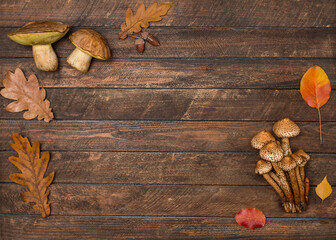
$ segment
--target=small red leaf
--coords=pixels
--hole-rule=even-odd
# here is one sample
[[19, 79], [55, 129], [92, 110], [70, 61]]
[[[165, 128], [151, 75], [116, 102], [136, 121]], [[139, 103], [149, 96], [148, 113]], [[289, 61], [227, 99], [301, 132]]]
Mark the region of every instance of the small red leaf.
[[264, 214], [259, 210], [255, 208], [244, 208], [246, 209], [242, 209], [236, 214], [235, 219], [238, 224], [252, 230], [256, 228], [260, 228], [264, 226], [266, 221], [266, 218]]

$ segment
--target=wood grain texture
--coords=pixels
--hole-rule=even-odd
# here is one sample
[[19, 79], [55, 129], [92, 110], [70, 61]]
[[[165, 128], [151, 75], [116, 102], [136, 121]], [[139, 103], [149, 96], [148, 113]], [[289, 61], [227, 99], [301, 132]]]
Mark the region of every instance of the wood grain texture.
[[[139, 55], [134, 46], [134, 39], [118, 40], [118, 29], [94, 28], [105, 37], [112, 49], [112, 58], [107, 61], [113, 64], [114, 58], [127, 58], [131, 57], [142, 58], [215, 58], [238, 57], [258, 58], [262, 57], [277, 58], [335, 58], [336, 38], [336, 32], [334, 28], [287, 29], [285, 32], [283, 29], [249, 29], [217, 28], [168, 29], [162, 28], [152, 29], [151, 33], [159, 38], [161, 45], [158, 47], [148, 46], [143, 54]], [[32, 57], [32, 51], [30, 46], [23, 46], [16, 43], [9, 39], [6, 34], [16, 29], [14, 28], [3, 28], [3, 34], [0, 35], [0, 45], [4, 47], [0, 53], [0, 57], [4, 57], [8, 58], [15, 57]], [[53, 45], [56, 52], [59, 57], [67, 57], [75, 48], [73, 44], [69, 41], [68, 35]], [[78, 30], [74, 27], [71, 32]]]
[[[335, 17], [336, 5], [334, 1], [330, 0], [325, 1], [319, 0], [312, 1], [308, 0], [297, 1], [273, 0], [252, 0], [248, 1], [240, 0], [235, 1], [207, 0], [180, 1], [176, 0], [167, 0], [162, 3], [171, 3], [172, 6], [168, 13], [161, 22], [150, 24], [153, 26], [185, 26], [196, 27], [200, 26], [239, 27], [268, 26], [279, 27], [326, 27], [335, 26], [336, 19]], [[92, 0], [85, 0], [79, 1], [71, 0], [66, 2], [59, 0], [43, 2], [34, 0], [23, 3], [17, 0], [2, 0], [0, 7], [0, 16], [1, 14], [0, 26], [20, 26], [29, 21], [43, 21], [47, 20], [62, 21], [71, 25], [80, 26], [106, 26], [119, 28], [125, 17], [126, 10], [130, 7], [135, 11], [140, 1], [132, 0], [129, 1], [107, 0], [96, 1]], [[143, 0], [147, 8], [152, 1], [150, 0]]]
[[72, 239], [76, 238], [85, 239], [144, 239], [148, 240], [167, 239], [224, 239], [235, 239], [240, 238], [257, 239], [289, 239], [293, 238], [298, 239], [331, 239], [335, 237], [336, 233], [335, 227], [336, 219], [278, 219], [268, 218], [265, 226], [261, 229], [251, 231], [238, 225], [233, 218], [226, 219], [224, 218], [169, 218], [124, 217], [120, 218], [116, 217], [106, 217], [60, 216], [51, 216], [46, 219], [34, 216], [21, 216], [1, 215], [0, 218], [0, 237], [3, 239], [9, 238], [30, 239], [41, 239], [47, 237], [54, 239]]
[[[307, 106], [298, 90], [222, 90], [214, 89], [208, 90], [204, 89], [196, 90], [180, 89], [178, 90], [128, 89], [47, 89], [47, 99], [51, 102], [51, 106], [56, 120], [108, 120], [221, 120], [276, 121], [287, 116], [294, 121], [318, 121], [318, 115], [316, 110]], [[334, 110], [336, 107], [336, 93], [332, 92], [330, 102], [321, 109], [323, 122], [331, 121], [335, 121], [336, 117], [336, 113]], [[10, 113], [5, 110], [6, 106], [13, 101], [2, 97], [0, 99], [0, 119], [22, 119], [22, 112], [18, 113]]]
[[[272, 122], [247, 122], [235, 121], [221, 122], [217, 121], [213, 122], [209, 121], [202, 122], [196, 121], [180, 122], [182, 121], [54, 121], [47, 123], [35, 120], [31, 121], [23, 120], [3, 120], [0, 129], [0, 150], [10, 150], [11, 135], [17, 132], [29, 138], [32, 142], [36, 140], [40, 141], [44, 150], [64, 150], [79, 151], [83, 150], [112, 151], [248, 151], [252, 150], [250, 143], [250, 139], [258, 132], [264, 129], [272, 130]], [[319, 142], [319, 127], [317, 122], [298, 122], [301, 132], [300, 136], [290, 140], [293, 149], [304, 148], [305, 152], [335, 153], [336, 137], [336, 122], [323, 123], [323, 133], [324, 141], [322, 146]]]
[[[89, 73], [83, 74], [69, 66], [64, 59], [60, 59], [59, 64], [59, 69], [55, 72], [44, 72], [37, 69], [32, 58], [23, 58], [15, 60], [5, 59], [0, 59], [0, 80], [4, 79], [8, 71], [13, 71], [17, 68], [21, 68], [28, 77], [32, 73], [36, 74], [42, 87], [101, 88], [223, 88], [238, 89], [245, 88], [290, 89], [299, 89], [299, 83], [304, 73], [313, 65], [318, 65], [322, 67], [328, 75], [332, 85], [336, 84], [336, 59], [233, 59], [176, 59], [172, 60], [168, 59], [113, 59], [112, 62], [106, 61], [92, 61], [91, 67]], [[0, 86], [3, 86], [1, 80]]]
[[[254, 174], [255, 163], [259, 160], [257, 151], [252, 153], [164, 153], [142, 152], [51, 152], [51, 159], [46, 176], [50, 172], [55, 171], [58, 176], [54, 179], [54, 183], [74, 183], [129, 184], [179, 184], [214, 185], [268, 185], [266, 181], [261, 176]], [[316, 185], [320, 183], [324, 176], [328, 176], [328, 180], [331, 185], [336, 185], [336, 168], [335, 155], [325, 154], [310, 154], [312, 160], [307, 164], [305, 168], [307, 176], [309, 176], [311, 185]], [[0, 152], [0, 182], [11, 182], [8, 176], [12, 173], [18, 171], [16, 167], [8, 161], [8, 157], [17, 155], [13, 151], [7, 152]]]
[[[114, 215], [177, 216], [205, 216], [232, 217], [242, 208], [252, 206], [261, 210], [268, 217], [284, 217], [295, 218], [299, 217], [326, 218], [336, 218], [335, 198], [328, 198], [323, 201], [315, 194], [313, 194], [313, 187], [310, 191], [309, 205], [307, 211], [295, 214], [291, 214], [285, 213], [282, 207], [278, 196], [270, 186], [260, 187], [248, 186], [244, 187], [216, 186], [203, 186], [135, 185], [108, 185], [66, 184], [51, 184], [50, 189], [51, 215]], [[0, 194], [2, 197], [0, 201], [0, 212], [8, 214], [38, 214], [32, 208], [29, 203], [22, 201], [20, 194], [24, 189], [23, 187], [13, 183], [14, 184], [0, 184]]]

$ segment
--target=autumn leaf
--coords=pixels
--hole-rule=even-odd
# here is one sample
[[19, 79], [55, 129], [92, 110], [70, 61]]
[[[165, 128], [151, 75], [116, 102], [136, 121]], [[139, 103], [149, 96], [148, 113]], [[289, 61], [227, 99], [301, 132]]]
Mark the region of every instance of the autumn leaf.
[[127, 9], [126, 14], [126, 22], [122, 23], [121, 28], [121, 32], [119, 32], [119, 35], [120, 39], [124, 39], [133, 34], [134, 33], [138, 33], [141, 31], [141, 27], [144, 28], [148, 28], [149, 26], [149, 22], [159, 21], [162, 20], [161, 16], [166, 15], [168, 11], [170, 8], [170, 4], [162, 4], [158, 5], [157, 2], [153, 2], [145, 11], [145, 7], [144, 3], [141, 3], [138, 8], [135, 14], [136, 15], [133, 15], [133, 11], [129, 8]]
[[320, 141], [322, 145], [322, 132], [321, 119], [320, 108], [325, 104], [326, 104], [329, 99], [331, 91], [331, 87], [330, 82], [326, 73], [321, 67], [317, 66], [313, 66], [305, 73], [301, 80], [300, 90], [302, 97], [310, 107], [318, 109], [319, 120], [320, 126]]
[[30, 75], [27, 81], [21, 69], [17, 68], [14, 74], [9, 71], [6, 77], [3, 81], [3, 84], [5, 88], [0, 91], [0, 94], [4, 97], [9, 99], [16, 100], [8, 105], [6, 108], [7, 111], [12, 112], [18, 112], [22, 111], [27, 110], [23, 115], [23, 119], [34, 119], [37, 115], [38, 120], [42, 120], [44, 117], [44, 121], [47, 122], [51, 121], [54, 117], [50, 107], [50, 103], [48, 100], [44, 100], [46, 96], [46, 91], [42, 87], [40, 90], [38, 80], [34, 74]]
[[13, 134], [14, 143], [11, 143], [11, 147], [18, 153], [18, 157], [13, 156], [9, 157], [9, 161], [15, 165], [22, 173], [13, 173], [8, 177], [14, 182], [28, 187], [29, 191], [22, 193], [21, 194], [23, 200], [29, 202], [35, 203], [33, 209], [41, 211], [42, 217], [46, 217], [50, 215], [50, 204], [48, 203], [48, 199], [49, 191], [47, 191], [47, 187], [50, 185], [53, 180], [54, 176], [54, 172], [49, 174], [47, 177], [44, 177], [49, 161], [50, 156], [48, 152], [43, 153], [40, 158], [40, 143], [37, 141], [35, 141], [32, 147], [28, 139], [23, 137], [17, 133]]
[[328, 177], [325, 177], [320, 184], [319, 183], [315, 189], [316, 194], [323, 200], [328, 197], [329, 197], [332, 192], [332, 189], [330, 184], [328, 183], [327, 178]]
[[260, 228], [264, 226], [266, 221], [265, 215], [259, 210], [255, 208], [244, 208], [246, 209], [242, 209], [236, 214], [235, 219], [238, 224], [252, 230], [256, 228]]

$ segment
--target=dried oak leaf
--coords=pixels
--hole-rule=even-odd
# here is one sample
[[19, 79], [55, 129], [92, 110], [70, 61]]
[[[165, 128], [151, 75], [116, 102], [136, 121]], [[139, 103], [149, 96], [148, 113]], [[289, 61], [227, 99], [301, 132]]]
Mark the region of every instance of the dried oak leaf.
[[121, 32], [119, 32], [119, 35], [120, 39], [125, 39], [128, 35], [132, 35], [134, 33], [138, 33], [141, 31], [141, 27], [144, 28], [148, 28], [149, 26], [149, 22], [159, 21], [162, 20], [161, 16], [166, 15], [171, 6], [170, 4], [162, 4], [158, 5], [157, 2], [153, 2], [145, 11], [145, 7], [144, 3], [141, 3], [138, 8], [135, 15], [133, 15], [133, 12], [131, 8], [128, 8], [126, 12], [126, 22], [122, 23], [121, 28]]
[[30, 75], [27, 81], [21, 69], [17, 68], [14, 74], [9, 71], [6, 77], [3, 81], [3, 84], [5, 88], [0, 91], [0, 94], [4, 97], [9, 99], [16, 100], [8, 105], [6, 108], [7, 111], [12, 112], [19, 112], [24, 110], [28, 110], [23, 115], [23, 119], [32, 119], [38, 116], [38, 120], [44, 119], [45, 123], [51, 121], [54, 117], [50, 107], [50, 103], [47, 99], [45, 100], [46, 95], [46, 91], [42, 87], [40, 90], [38, 80], [34, 74]]
[[40, 211], [42, 215], [42, 217], [46, 217], [50, 215], [50, 205], [48, 202], [48, 196], [50, 192], [47, 188], [53, 180], [54, 176], [54, 172], [50, 173], [47, 177], [44, 177], [49, 161], [50, 157], [49, 152], [44, 152], [40, 158], [40, 143], [37, 141], [35, 141], [32, 147], [28, 139], [23, 137], [19, 133], [13, 134], [14, 143], [15, 144], [11, 143], [11, 147], [18, 153], [18, 157], [13, 156], [9, 157], [9, 161], [15, 165], [22, 173], [14, 173], [9, 176], [12, 181], [21, 185], [27, 186], [29, 190], [28, 192], [21, 193], [22, 198], [24, 201], [36, 203], [33, 208]]

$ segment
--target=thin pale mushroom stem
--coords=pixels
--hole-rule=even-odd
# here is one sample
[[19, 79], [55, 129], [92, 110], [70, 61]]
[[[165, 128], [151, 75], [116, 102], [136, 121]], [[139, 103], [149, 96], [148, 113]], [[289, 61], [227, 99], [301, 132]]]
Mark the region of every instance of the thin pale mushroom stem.
[[284, 151], [284, 156], [288, 156], [292, 154], [291, 148], [289, 142], [289, 138], [282, 138], [281, 146]]
[[263, 174], [263, 176], [267, 182], [271, 185], [278, 194], [280, 197], [281, 201], [284, 205], [285, 211], [288, 212], [289, 212], [289, 208], [286, 206], [285, 205], [286, 199], [285, 201], [285, 196], [283, 192], [279, 186], [277, 184], [270, 176], [270, 175], [266, 173], [267, 174]]
[[306, 206], [308, 205], [309, 199], [309, 187], [310, 183], [309, 178], [306, 177], [305, 180], [305, 194]]
[[284, 171], [279, 167], [277, 163], [273, 162], [272, 161], [272, 165], [275, 171], [279, 177], [280, 181], [281, 181], [284, 193], [289, 201], [289, 206], [293, 213], [297, 211], [296, 210], [293, 195], [289, 184], [286, 178]]
[[[275, 188], [274, 186], [273, 186], [278, 193], [281, 199], [282, 204], [284, 208], [285, 212], [289, 213], [290, 211], [291, 213], [291, 209], [289, 203], [290, 202], [287, 202], [285, 197], [282, 184], [278, 176], [272, 172], [268, 172], [269, 176], [276, 184]], [[276, 187], [280, 188], [278, 189], [280, 190], [276, 190]], [[265, 177], [266, 181], [268, 180]], [[270, 185], [272, 184], [269, 181]], [[280, 192], [282, 193], [279, 193]]]
[[300, 174], [302, 181], [306, 180], [305, 179], [305, 173], [304, 166], [300, 167], [299, 166]]
[[300, 196], [300, 204], [303, 209], [307, 208], [304, 206], [306, 205], [305, 198], [305, 189], [304, 182], [303, 182], [301, 177], [300, 174], [299, 167], [298, 165], [295, 169], [296, 178], [298, 183], [299, 190]]
[[295, 204], [297, 208], [298, 212], [301, 212], [300, 203], [300, 191], [298, 185], [297, 179], [296, 177], [295, 170], [293, 169], [288, 172], [289, 174], [290, 179], [293, 191], [294, 196]]

